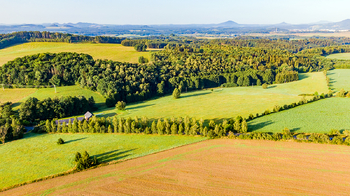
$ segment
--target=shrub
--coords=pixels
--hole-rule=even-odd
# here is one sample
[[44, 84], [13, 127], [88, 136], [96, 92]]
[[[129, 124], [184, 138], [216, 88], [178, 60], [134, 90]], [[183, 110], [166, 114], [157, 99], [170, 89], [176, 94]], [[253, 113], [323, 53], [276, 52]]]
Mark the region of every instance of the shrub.
[[265, 82], [262, 86], [263, 89], [267, 89], [268, 87], [268, 86]]
[[249, 115], [249, 120], [253, 120], [254, 119], [254, 115], [252, 114]]
[[281, 107], [277, 105], [275, 105], [273, 111], [274, 112], [279, 112], [281, 108]]
[[57, 142], [58, 145], [64, 144], [65, 143], [63, 139], [61, 138], [59, 138]]
[[126, 107], [126, 103], [123, 101], [118, 101], [116, 105], [116, 108], [119, 110], [123, 110], [124, 111]]
[[266, 109], [268, 110], [265, 110], [264, 115], [266, 115], [270, 114], [270, 110]]
[[141, 56], [138, 58], [138, 62], [142, 64], [144, 63], [148, 63], [149, 61], [146, 57], [142, 56]]
[[341, 134], [339, 130], [332, 129], [329, 134], [330, 135], [340, 135]]
[[343, 133], [344, 135], [349, 136], [350, 136], [350, 131], [348, 130], [344, 130]]
[[173, 95], [174, 99], [176, 99], [180, 98], [181, 93], [179, 89], [177, 88], [175, 88], [172, 95]]
[[331, 141], [332, 144], [343, 144], [343, 137], [341, 136], [334, 136]]
[[96, 157], [91, 158], [87, 152], [88, 151], [85, 151], [82, 156], [79, 152], [76, 153], [75, 158], [76, 165], [75, 169], [78, 171], [80, 171], [89, 168], [98, 164]]

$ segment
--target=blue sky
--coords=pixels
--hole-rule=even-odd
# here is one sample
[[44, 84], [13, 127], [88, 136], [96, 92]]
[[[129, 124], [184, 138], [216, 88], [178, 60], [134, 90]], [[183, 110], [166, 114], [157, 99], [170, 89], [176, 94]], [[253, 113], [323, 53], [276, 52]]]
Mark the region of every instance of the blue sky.
[[104, 24], [205, 24], [218, 23], [230, 20], [243, 24], [272, 24], [284, 22], [295, 24], [316, 22], [323, 20], [331, 21], [335, 22], [350, 18], [350, 0], [238, 0], [174, 0], [170, 1], [166, 0], [66, 0], [0, 0], [0, 23], [4, 24], [41, 23], [46, 23], [57, 22], [62, 23], [75, 22], [88, 22]]

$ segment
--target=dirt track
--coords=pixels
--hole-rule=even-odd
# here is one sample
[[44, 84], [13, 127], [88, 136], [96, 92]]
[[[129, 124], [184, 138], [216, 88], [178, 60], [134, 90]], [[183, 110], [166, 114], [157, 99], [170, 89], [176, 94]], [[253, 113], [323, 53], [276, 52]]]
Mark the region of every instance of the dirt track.
[[293, 195], [348, 195], [350, 190], [350, 147], [346, 146], [310, 144], [290, 142], [254, 141], [220, 139], [207, 141], [170, 150], [117, 164], [32, 184], [13, 189], [2, 193], [0, 195], [23, 195], [27, 194], [34, 195], [48, 194], [55, 195]]

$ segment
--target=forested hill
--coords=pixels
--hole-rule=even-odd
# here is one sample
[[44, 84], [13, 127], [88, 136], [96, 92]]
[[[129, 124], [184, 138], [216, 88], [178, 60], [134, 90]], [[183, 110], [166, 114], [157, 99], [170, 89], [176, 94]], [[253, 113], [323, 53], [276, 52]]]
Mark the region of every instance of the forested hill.
[[319, 62], [317, 58], [312, 58], [297, 56], [284, 50], [273, 50], [257, 48], [238, 48], [230, 46], [215, 46], [210, 45], [199, 48], [194, 48], [186, 46], [167, 47], [162, 51], [152, 54], [152, 63], [144, 64], [125, 63], [105, 60], [95, 60], [89, 55], [76, 53], [38, 54], [15, 59], [0, 67], [0, 84], [33, 85], [55, 84], [56, 86], [79, 84], [83, 87], [99, 92], [107, 98], [107, 105], [113, 106], [116, 101], [123, 100], [128, 103], [148, 99], [155, 96], [171, 93], [175, 88], [193, 90], [221, 86], [246, 86], [288, 82], [298, 80], [298, 72], [313, 71], [331, 68], [331, 65]]
[[9, 34], [0, 34], [0, 49], [16, 44], [28, 42], [65, 42], [69, 43], [78, 42], [84, 42], [105, 43], [116, 43], [120, 44], [123, 39], [124, 38], [105, 36], [98, 36], [94, 37], [78, 35], [61, 33], [54, 33], [43, 31], [45, 32], [34, 31], [36, 32], [17, 32]]

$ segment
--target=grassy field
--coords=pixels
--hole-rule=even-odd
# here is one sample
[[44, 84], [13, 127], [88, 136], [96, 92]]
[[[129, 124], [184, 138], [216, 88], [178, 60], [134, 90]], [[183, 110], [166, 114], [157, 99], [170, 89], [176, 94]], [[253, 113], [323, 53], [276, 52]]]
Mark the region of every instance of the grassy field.
[[328, 71], [327, 75], [330, 79], [330, 85], [332, 89], [338, 91], [342, 89], [349, 91], [350, 89], [350, 69], [336, 69], [334, 70]]
[[40, 53], [51, 52], [51, 53], [68, 52], [85, 53], [91, 55], [95, 59], [105, 59], [124, 62], [128, 62], [137, 63], [140, 56], [144, 56], [150, 59], [150, 52], [136, 52], [133, 47], [125, 47], [119, 44], [100, 44], [80, 43], [74, 44], [66, 43], [44, 42], [32, 42], [13, 46], [0, 50], [0, 66], [18, 57]]
[[249, 122], [248, 126], [251, 131], [268, 132], [282, 132], [283, 128], [288, 128], [293, 131], [298, 132], [310, 133], [314, 132], [321, 133], [329, 133], [332, 129], [345, 130], [350, 130], [350, 115], [349, 111], [350, 105], [350, 98], [328, 98], [330, 99], [321, 100], [316, 102], [301, 106], [295, 108], [261, 117]]
[[250, 114], [262, 113], [267, 109], [271, 109], [276, 105], [281, 105], [288, 104], [299, 101], [302, 97], [297, 95], [307, 93], [313, 93], [316, 91], [320, 93], [327, 93], [328, 91], [323, 73], [309, 73], [305, 74], [300, 74], [301, 80], [296, 82], [274, 85], [270, 86], [267, 90], [260, 87], [243, 87], [216, 89], [212, 92], [211, 90], [204, 90], [187, 93], [183, 93], [180, 99], [175, 100], [172, 96], [167, 96], [134, 104], [127, 105], [126, 111], [122, 112], [113, 108], [104, 109], [94, 113], [99, 113], [103, 116], [111, 116], [116, 115], [125, 117], [146, 116], [150, 118], [177, 117], [182, 117], [186, 116], [207, 119], [214, 119], [231, 118], [240, 115], [246, 117]]
[[327, 55], [326, 58], [333, 59], [349, 60], [350, 60], [350, 53], [339, 53], [335, 54]]
[[[86, 150], [91, 155], [97, 156], [101, 161], [105, 162], [130, 159], [161, 151], [179, 146], [204, 140], [207, 139], [202, 137], [180, 136], [137, 135], [100, 134], [44, 134], [40, 135], [34, 134], [27, 134], [24, 139], [14, 141], [0, 146], [0, 189], [28, 181], [63, 172], [70, 170], [74, 167], [74, 156], [77, 151], [82, 152]], [[63, 145], [56, 145], [58, 138], [63, 138], [67, 143]]]
[[126, 195], [178, 195], [348, 195], [349, 191], [350, 168], [348, 164], [350, 160], [350, 148], [347, 146], [289, 142], [260, 141], [217, 139], [186, 146], [124, 162], [74, 174], [27, 185], [1, 193], [3, 195]]
[[0, 92], [0, 103], [8, 102], [9, 101], [15, 103], [29, 96], [37, 91], [37, 89], [31, 88], [10, 89], [4, 89], [4, 91], [1, 87]]

